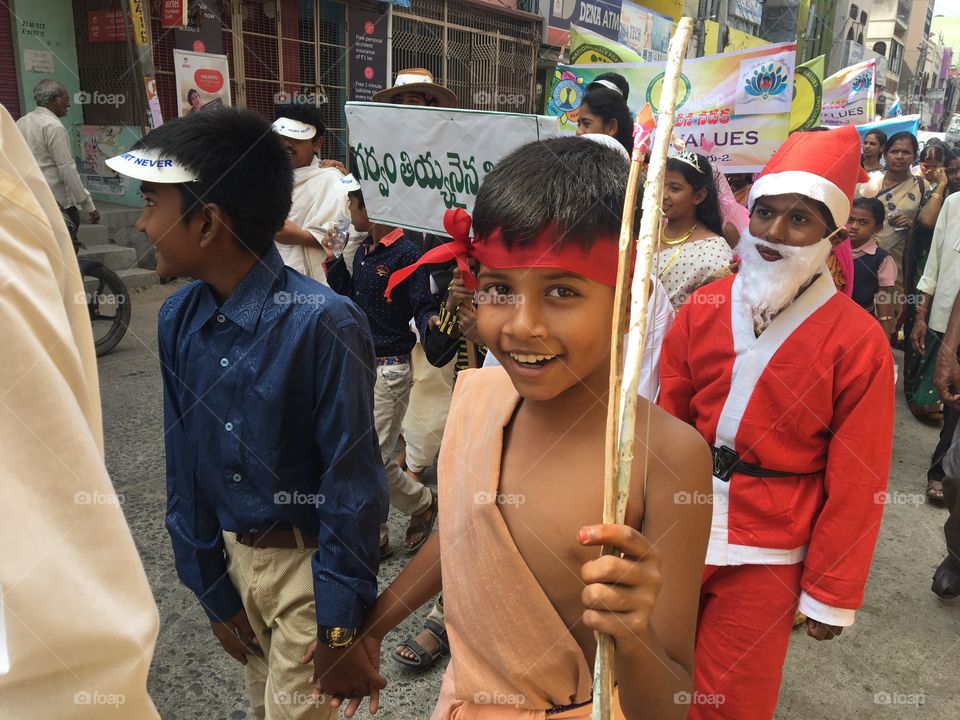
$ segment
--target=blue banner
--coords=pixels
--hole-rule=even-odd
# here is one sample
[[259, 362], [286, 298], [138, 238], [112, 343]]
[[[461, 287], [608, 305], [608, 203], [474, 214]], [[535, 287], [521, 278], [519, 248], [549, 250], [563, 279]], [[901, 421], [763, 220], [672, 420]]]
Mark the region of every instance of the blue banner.
[[919, 128], [920, 114], [902, 116], [854, 126], [863, 138], [868, 131], [876, 129], [882, 131], [889, 137], [895, 133], [903, 131], [911, 132], [912, 134], [917, 135]]

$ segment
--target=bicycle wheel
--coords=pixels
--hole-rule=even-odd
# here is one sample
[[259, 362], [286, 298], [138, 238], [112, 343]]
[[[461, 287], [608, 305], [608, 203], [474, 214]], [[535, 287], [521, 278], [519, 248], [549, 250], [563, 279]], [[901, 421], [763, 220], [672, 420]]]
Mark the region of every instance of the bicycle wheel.
[[128, 327], [131, 315], [131, 309], [127, 287], [118, 275], [101, 263], [90, 261], [81, 261], [80, 266], [95, 343], [96, 355], [101, 356], [109, 352], [120, 342]]

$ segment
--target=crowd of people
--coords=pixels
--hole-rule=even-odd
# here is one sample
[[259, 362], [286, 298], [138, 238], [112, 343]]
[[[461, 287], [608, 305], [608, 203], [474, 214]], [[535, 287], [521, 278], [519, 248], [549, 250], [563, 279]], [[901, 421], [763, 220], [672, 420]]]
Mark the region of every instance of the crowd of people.
[[[902, 388], [913, 416], [942, 430], [926, 479], [926, 497], [947, 507], [947, 552], [931, 587], [944, 600], [960, 593], [960, 460], [960, 192], [960, 154], [940, 142], [919, 146], [912, 133], [858, 135], [854, 128], [793, 133], [757, 175], [727, 177], [702, 154], [674, 147], [666, 163], [659, 235], [653, 258], [634, 468], [623, 525], [599, 525], [618, 241], [633, 141], [627, 82], [610, 72], [586, 88], [577, 136], [532, 143], [509, 152], [483, 180], [472, 212], [447, 211], [444, 238], [373, 221], [359, 182], [341, 162], [323, 159], [325, 126], [318, 107], [293, 102], [277, 105], [272, 124], [244, 109], [209, 110], [165, 123], [106, 164], [139, 184], [145, 206], [136, 223], [155, 249], [158, 274], [195, 279], [165, 300], [158, 317], [167, 489], [166, 523], [180, 580], [195, 594], [224, 650], [243, 665], [247, 692], [258, 719], [351, 717], [366, 697], [374, 713], [390, 672], [380, 664], [382, 639], [413, 612], [433, 602], [422, 630], [389, 650], [395, 662], [424, 669], [450, 654], [433, 719], [590, 718], [597, 632], [615, 638], [615, 717], [769, 720], [775, 712], [790, 632], [799, 625], [816, 641], [832, 640], [855, 622], [880, 527], [891, 457], [897, 362], [890, 348], [903, 349]], [[51, 124], [67, 110], [58, 88], [40, 83], [36, 110], [17, 124], [53, 193], [40, 189], [46, 226], [59, 233], [49, 208], [96, 210], [63, 164], [63, 138]], [[423, 69], [404, 70], [373, 101], [452, 108], [457, 97]], [[400, 549], [409, 559], [396, 580], [378, 594], [377, 569]], [[409, 518], [402, 540], [390, 539], [386, 522], [389, 507]], [[128, 595], [142, 595], [142, 567]]]

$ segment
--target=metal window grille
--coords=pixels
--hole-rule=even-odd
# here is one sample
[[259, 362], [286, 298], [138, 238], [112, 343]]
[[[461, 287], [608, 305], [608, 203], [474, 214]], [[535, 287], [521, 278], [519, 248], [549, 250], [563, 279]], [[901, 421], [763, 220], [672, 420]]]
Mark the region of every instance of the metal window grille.
[[450, 0], [414, 0], [410, 9], [393, 8], [392, 67], [395, 75], [401, 69], [420, 67], [430, 70], [438, 81], [444, 84], [458, 96], [459, 107], [514, 112], [532, 112], [535, 108], [534, 93], [537, 55], [540, 43], [540, 21], [483, 8], [472, 4]]
[[[311, 100], [320, 104], [328, 125], [324, 156], [346, 158], [346, 128], [342, 108], [346, 99], [344, 21], [344, 6], [327, 0], [222, 0], [221, 21], [224, 54], [228, 57], [232, 101], [235, 106], [250, 108], [273, 120], [275, 102], [290, 98]], [[151, 22], [154, 47], [154, 61], [162, 112], [166, 119], [178, 117], [173, 60], [173, 31], [161, 28], [155, 11]]]

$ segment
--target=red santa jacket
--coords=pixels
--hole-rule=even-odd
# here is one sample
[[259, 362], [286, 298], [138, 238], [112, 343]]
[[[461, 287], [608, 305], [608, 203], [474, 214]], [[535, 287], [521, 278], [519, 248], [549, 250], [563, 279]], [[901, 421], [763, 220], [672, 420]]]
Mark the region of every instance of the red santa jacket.
[[728, 483], [714, 477], [713, 520], [707, 565], [790, 564], [804, 561], [800, 609], [812, 618], [834, 625], [852, 625], [854, 612], [860, 605], [881, 521], [891, 455], [895, 392], [892, 359], [887, 339], [875, 319], [837, 290], [826, 271], [756, 338], [750, 308], [739, 299], [739, 278], [732, 276], [707, 285], [692, 295], [681, 309], [662, 346], [660, 405], [672, 414], [696, 427], [710, 444], [734, 448], [744, 460], [770, 470], [798, 473], [792, 477], [760, 478], [734, 473]]

